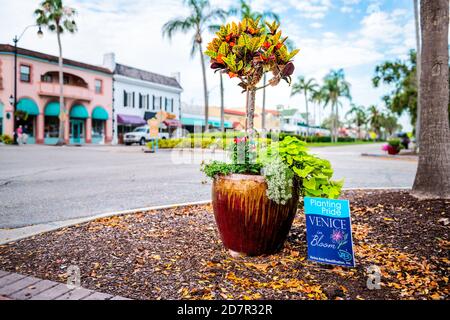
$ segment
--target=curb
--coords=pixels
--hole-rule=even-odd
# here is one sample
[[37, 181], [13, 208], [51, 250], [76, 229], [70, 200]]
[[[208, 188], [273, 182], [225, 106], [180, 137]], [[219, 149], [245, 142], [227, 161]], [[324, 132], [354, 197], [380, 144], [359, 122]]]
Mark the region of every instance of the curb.
[[[113, 216], [117, 216], [155, 210], [169, 209], [178, 207], [182, 207], [196, 205], [202, 205], [211, 203], [211, 200], [201, 200], [203, 201], [190, 202], [156, 206], [131, 209], [119, 211], [115, 211], [99, 214], [93, 216], [48, 223], [41, 224], [12, 229], [0, 229], [0, 245], [2, 245], [38, 235], [68, 227], [81, 224], [102, 218], [105, 218]], [[365, 190], [410, 190], [410, 187], [365, 187], [361, 188], [343, 188], [342, 191]], [[11, 233], [8, 237], [7, 233]], [[3, 236], [2, 233], [6, 233]]]

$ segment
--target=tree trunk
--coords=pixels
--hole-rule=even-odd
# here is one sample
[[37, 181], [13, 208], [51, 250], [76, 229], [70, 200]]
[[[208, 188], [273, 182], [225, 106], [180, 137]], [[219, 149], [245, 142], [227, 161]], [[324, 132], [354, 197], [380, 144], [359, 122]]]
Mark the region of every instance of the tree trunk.
[[209, 130], [209, 122], [208, 124], [209, 118], [209, 110], [208, 99], [207, 80], [204, 56], [201, 42], [198, 43], [199, 48], [199, 52], [201, 61], [203, 80], [204, 97], [205, 111], [205, 125], [204, 132], [210, 131]]
[[450, 199], [450, 133], [448, 115], [449, 93], [448, 48], [449, 4], [448, 0], [422, 0], [420, 8], [420, 15], [422, 35], [422, 51], [420, 89], [421, 104], [420, 131], [420, 147], [418, 168], [413, 187], [412, 194], [421, 199], [441, 198]]
[[261, 113], [262, 120], [261, 125], [261, 129], [264, 130], [266, 129], [266, 86], [265, 88], [267, 80], [266, 77], [267, 77], [265, 72], [263, 76], [263, 91], [262, 110], [262, 115]]
[[339, 105], [336, 104], [335, 109], [336, 116], [335, 119], [335, 125], [336, 123], [335, 130], [335, 141], [333, 142], [337, 143], [338, 142], [339, 130]]
[[66, 107], [64, 101], [64, 94], [63, 90], [64, 84], [63, 62], [62, 49], [61, 39], [59, 29], [57, 26], [57, 37], [59, 49], [59, 57], [58, 61], [59, 69], [59, 103], [60, 107], [59, 126], [59, 133], [58, 138], [57, 145], [62, 146], [60, 145], [65, 145], [65, 124], [67, 117], [67, 112]]
[[223, 75], [222, 73], [218, 73], [220, 74], [220, 85], [221, 103], [220, 117], [221, 119], [221, 132], [223, 133], [225, 132], [224, 123], [224, 94], [223, 79]]
[[416, 39], [416, 72], [417, 90], [418, 94], [417, 96], [416, 117], [415, 134], [416, 140], [416, 144], [415, 148], [418, 149], [420, 141], [419, 142], [420, 130], [420, 93], [419, 86], [420, 88], [421, 65], [421, 55], [420, 32], [419, 11], [419, 7], [418, 0], [414, 0], [415, 27]]
[[308, 91], [304, 90], [305, 101], [306, 111], [306, 118], [307, 132], [307, 136], [309, 136], [309, 114], [308, 103], [307, 92]]
[[255, 102], [256, 90], [253, 88], [247, 92], [247, 127], [246, 129], [248, 134], [249, 132], [252, 136], [254, 132], [254, 122]]

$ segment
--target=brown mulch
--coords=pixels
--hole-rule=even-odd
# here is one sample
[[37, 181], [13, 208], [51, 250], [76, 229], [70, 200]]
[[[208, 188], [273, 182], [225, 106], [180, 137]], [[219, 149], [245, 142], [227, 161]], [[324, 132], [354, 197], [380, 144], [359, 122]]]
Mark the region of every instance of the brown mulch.
[[[219, 239], [210, 206], [195, 206], [155, 211], [101, 219], [88, 223], [40, 235], [0, 247], [0, 270], [11, 271], [62, 282], [67, 281], [67, 267], [74, 265], [80, 267], [82, 287], [136, 299], [449, 299], [449, 228], [450, 202], [441, 200], [417, 201], [405, 191], [347, 191], [341, 196], [351, 201], [354, 246], [357, 266], [353, 268], [344, 268], [318, 264], [306, 260], [305, 223], [303, 212], [299, 210], [292, 229], [283, 250], [273, 256], [232, 258], [223, 247]], [[367, 288], [367, 266], [376, 265], [381, 269], [381, 289], [372, 291]]]

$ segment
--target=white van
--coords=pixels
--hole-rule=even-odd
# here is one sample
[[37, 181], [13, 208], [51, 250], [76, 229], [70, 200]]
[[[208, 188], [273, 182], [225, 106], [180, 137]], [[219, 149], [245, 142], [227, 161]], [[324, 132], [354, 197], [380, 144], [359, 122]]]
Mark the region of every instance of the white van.
[[[137, 144], [143, 145], [151, 139], [150, 132], [150, 128], [148, 125], [144, 126], [143, 126], [135, 128], [132, 132], [126, 133], [124, 136], [124, 141], [125, 145], [130, 145], [134, 143], [139, 143]], [[160, 128], [159, 133], [159, 139], [167, 139], [169, 138], [169, 134], [166, 129], [166, 132], [164, 132], [164, 129]]]

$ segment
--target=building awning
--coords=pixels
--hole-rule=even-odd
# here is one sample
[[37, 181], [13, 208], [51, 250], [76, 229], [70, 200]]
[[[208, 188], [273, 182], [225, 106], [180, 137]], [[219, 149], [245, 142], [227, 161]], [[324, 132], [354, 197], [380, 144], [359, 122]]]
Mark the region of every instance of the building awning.
[[205, 122], [204, 119], [190, 118], [186, 118], [182, 117], [181, 120], [182, 125], [189, 126], [204, 126]]
[[119, 124], [138, 125], [145, 125], [146, 123], [146, 121], [140, 117], [135, 115], [128, 115], [118, 114], [117, 116], [117, 120]]
[[181, 127], [182, 125], [180, 121], [176, 119], [168, 119], [162, 122], [168, 127]]
[[92, 119], [100, 120], [104, 120], [104, 121], [108, 120], [109, 116], [108, 117], [108, 112], [102, 107], [100, 106], [98, 106], [94, 108], [92, 112]]
[[[182, 118], [181, 121], [182, 125], [187, 126], [204, 126], [205, 122], [204, 119], [192, 118]], [[220, 122], [220, 120], [214, 119], [208, 119], [208, 122], [211, 126], [219, 128], [221, 127]], [[224, 128], [233, 128], [233, 125], [231, 121], [224, 121]]]
[[18, 103], [16, 109], [17, 111], [21, 111], [26, 113], [29, 115], [35, 116], [39, 115], [39, 109], [36, 103], [32, 100], [27, 98], [22, 98]]
[[70, 113], [70, 117], [73, 118], [85, 119], [89, 117], [89, 115], [87, 109], [82, 105], [74, 105], [71, 109]]
[[4, 108], [3, 104], [0, 102], [0, 119], [3, 118], [3, 114]]
[[[221, 121], [219, 120], [208, 120], [208, 123], [214, 127], [219, 128], [221, 127]], [[228, 121], [224, 121], [224, 128], [233, 128], [232, 122]]]
[[59, 116], [60, 112], [60, 107], [59, 102], [51, 102], [47, 104], [47, 105], [44, 112], [45, 116], [52, 116], [56, 117]]

